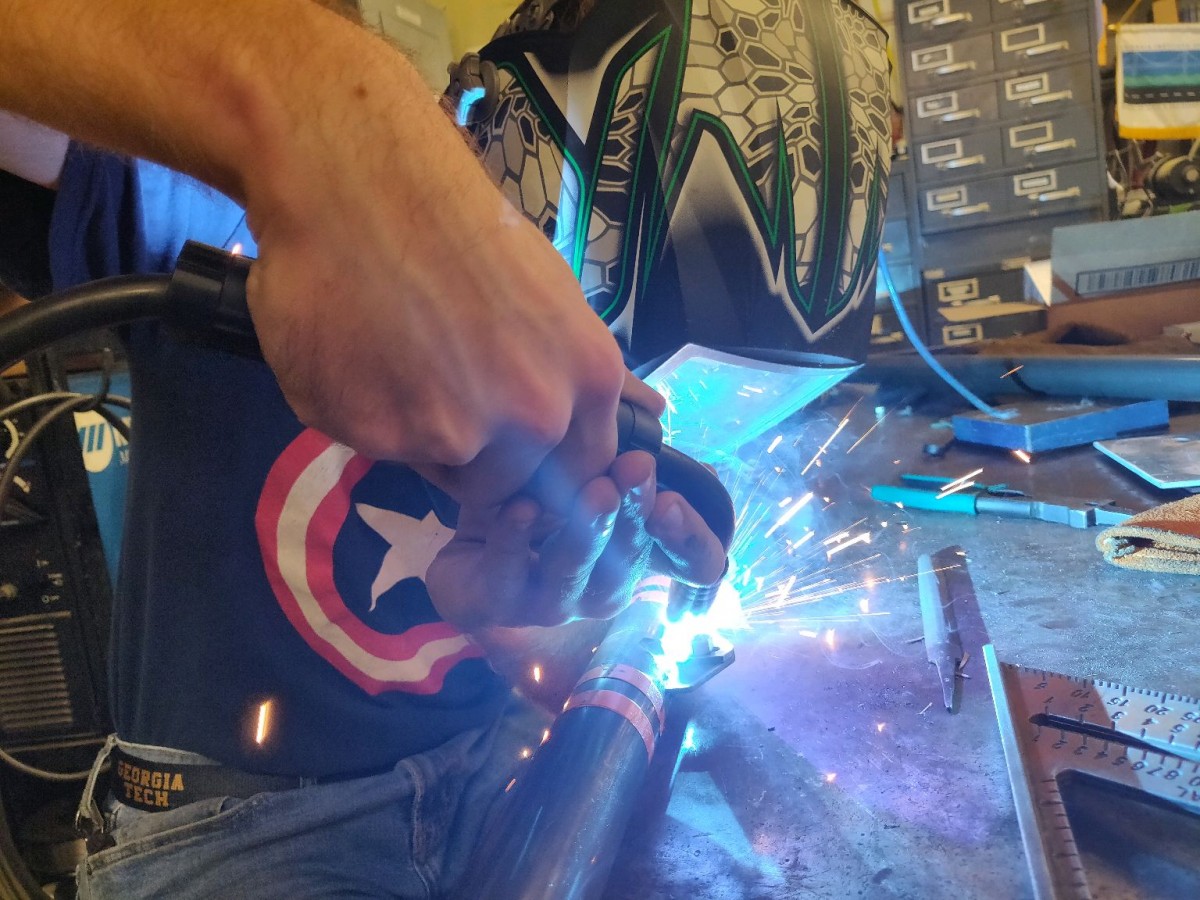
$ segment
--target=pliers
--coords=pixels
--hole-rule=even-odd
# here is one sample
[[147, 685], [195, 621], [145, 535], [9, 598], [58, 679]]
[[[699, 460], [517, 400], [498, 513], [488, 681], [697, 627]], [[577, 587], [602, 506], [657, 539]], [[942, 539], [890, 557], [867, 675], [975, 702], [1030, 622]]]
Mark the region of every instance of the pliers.
[[[913, 508], [970, 514], [991, 514], [1003, 517], [1033, 519], [1083, 528], [1120, 524], [1133, 515], [1135, 511], [1117, 506], [1110, 500], [1090, 500], [1079, 498], [1043, 495], [1036, 497], [1002, 484], [992, 485], [970, 482], [957, 489], [961, 479], [927, 475], [905, 474], [900, 477], [905, 486], [877, 485], [871, 487], [871, 496], [878, 501]], [[949, 486], [957, 486], [954, 491], [946, 491]]]

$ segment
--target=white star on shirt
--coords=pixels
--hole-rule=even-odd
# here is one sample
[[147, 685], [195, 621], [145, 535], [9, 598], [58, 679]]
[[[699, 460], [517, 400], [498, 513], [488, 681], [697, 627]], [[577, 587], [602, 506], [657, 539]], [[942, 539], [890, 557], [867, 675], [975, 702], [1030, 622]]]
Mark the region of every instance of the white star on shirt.
[[379, 571], [372, 585], [370, 611], [374, 611], [379, 597], [402, 580], [414, 577], [423, 579], [429, 566], [437, 554], [449, 541], [453, 535], [453, 530], [443, 526], [431, 510], [421, 520], [395, 511], [358, 503], [354, 507], [362, 520], [389, 543], [390, 547], [384, 557]]

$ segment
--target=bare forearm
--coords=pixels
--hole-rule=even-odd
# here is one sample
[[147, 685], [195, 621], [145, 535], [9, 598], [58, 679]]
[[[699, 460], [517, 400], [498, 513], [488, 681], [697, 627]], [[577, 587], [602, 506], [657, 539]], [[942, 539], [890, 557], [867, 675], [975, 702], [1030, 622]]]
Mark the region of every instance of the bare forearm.
[[321, 136], [336, 131], [340, 118], [350, 123], [373, 110], [381, 116], [404, 118], [417, 134], [443, 125], [429, 92], [405, 59], [377, 38], [313, 4], [284, 0], [257, 0], [252, 4], [222, 0], [159, 0], [151, 5], [136, 0], [0, 0], [0, 106], [94, 143], [157, 160], [198, 177], [243, 202], [271, 202], [299, 187], [293, 179], [308, 176], [299, 160], [312, 160], [327, 152]]

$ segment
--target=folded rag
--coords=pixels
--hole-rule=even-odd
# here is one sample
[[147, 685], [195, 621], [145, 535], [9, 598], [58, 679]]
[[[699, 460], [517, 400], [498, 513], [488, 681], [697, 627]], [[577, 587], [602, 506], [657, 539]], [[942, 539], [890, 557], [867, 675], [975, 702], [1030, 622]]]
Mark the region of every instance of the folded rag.
[[1159, 506], [1138, 514], [1118, 525], [1108, 528], [1097, 536], [1096, 545], [1109, 563], [1128, 568], [1167, 573], [1200, 575], [1200, 493], [1187, 498]]

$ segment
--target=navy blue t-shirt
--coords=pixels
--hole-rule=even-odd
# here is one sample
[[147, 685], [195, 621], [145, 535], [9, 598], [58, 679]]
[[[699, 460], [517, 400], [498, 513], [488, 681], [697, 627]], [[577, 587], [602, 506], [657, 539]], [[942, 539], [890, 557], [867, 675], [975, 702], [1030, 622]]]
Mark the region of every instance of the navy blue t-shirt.
[[[110, 683], [116, 731], [125, 740], [186, 749], [250, 771], [315, 776], [377, 771], [495, 717], [508, 690], [469, 639], [438, 618], [425, 589], [423, 572], [452, 532], [437, 519], [424, 481], [402, 465], [372, 462], [300, 423], [290, 410], [266, 365], [180, 342], [155, 323], [132, 327], [128, 340], [134, 404], [130, 488], [111, 646]], [[222, 195], [166, 168], [73, 146], [69, 153], [50, 227], [51, 270], [55, 289], [108, 275], [169, 270], [185, 238], [255, 253], [242, 210]]]

